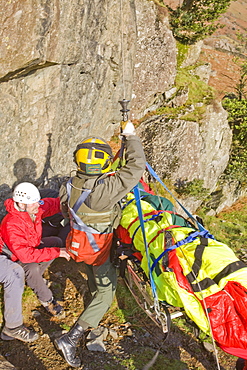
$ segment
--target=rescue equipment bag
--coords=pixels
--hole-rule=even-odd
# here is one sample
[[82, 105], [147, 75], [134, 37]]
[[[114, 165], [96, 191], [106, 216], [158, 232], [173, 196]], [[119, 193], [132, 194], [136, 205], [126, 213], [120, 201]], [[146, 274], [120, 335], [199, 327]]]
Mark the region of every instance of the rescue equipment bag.
[[[111, 216], [112, 211], [102, 213], [90, 212], [90, 210], [85, 204], [85, 212], [80, 212], [80, 217], [77, 213], [80, 207], [82, 206], [92, 190], [90, 189], [84, 189], [72, 208], [69, 206], [71, 229], [66, 240], [66, 250], [76, 262], [80, 262], [84, 261], [86, 264], [93, 265], [102, 265], [107, 259], [109, 257], [111, 245], [113, 237], [113, 231], [108, 222], [104, 231], [99, 231], [96, 224], [95, 228], [87, 225], [83, 222], [83, 218], [90, 220], [91, 218], [93, 224], [93, 219], [96, 216]], [[68, 205], [69, 205], [71, 196], [71, 189], [72, 179], [71, 177], [67, 183]]]

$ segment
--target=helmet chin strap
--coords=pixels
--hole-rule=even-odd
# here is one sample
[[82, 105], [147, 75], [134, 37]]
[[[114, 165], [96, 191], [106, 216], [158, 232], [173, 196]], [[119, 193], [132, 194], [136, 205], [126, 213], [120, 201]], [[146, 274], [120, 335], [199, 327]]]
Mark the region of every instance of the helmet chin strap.
[[108, 167], [111, 162], [110, 158], [107, 158], [105, 163], [103, 167], [102, 166], [102, 170], [104, 170]]

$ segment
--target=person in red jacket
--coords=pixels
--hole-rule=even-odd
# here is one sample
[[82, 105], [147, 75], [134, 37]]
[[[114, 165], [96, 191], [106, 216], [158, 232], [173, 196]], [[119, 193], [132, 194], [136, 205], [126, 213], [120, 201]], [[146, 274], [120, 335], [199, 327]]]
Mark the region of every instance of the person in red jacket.
[[5, 255], [1, 254], [4, 244], [0, 234], [0, 283], [3, 284], [4, 292], [4, 326], [1, 333], [1, 340], [8, 340], [17, 339], [26, 342], [31, 342], [37, 340], [39, 337], [38, 333], [31, 329], [26, 327], [23, 323], [22, 308], [22, 296], [24, 289], [25, 280], [24, 279], [24, 271], [22, 267], [18, 264], [8, 259]]
[[63, 257], [69, 260], [70, 256], [62, 246], [62, 240], [55, 236], [42, 238], [42, 218], [50, 216], [56, 213], [60, 212], [60, 202], [59, 198], [45, 198], [41, 201], [39, 190], [32, 184], [28, 182], [23, 182], [16, 186], [13, 193], [13, 199], [7, 199], [4, 204], [8, 212], [2, 221], [1, 230], [3, 240], [6, 245], [3, 249], [3, 253], [7, 254], [12, 261], [17, 261], [24, 268], [27, 285], [35, 292], [41, 303], [52, 316], [61, 316], [63, 313], [63, 309], [54, 298], [52, 292], [48, 287], [45, 279], [43, 279], [43, 273], [56, 257]]

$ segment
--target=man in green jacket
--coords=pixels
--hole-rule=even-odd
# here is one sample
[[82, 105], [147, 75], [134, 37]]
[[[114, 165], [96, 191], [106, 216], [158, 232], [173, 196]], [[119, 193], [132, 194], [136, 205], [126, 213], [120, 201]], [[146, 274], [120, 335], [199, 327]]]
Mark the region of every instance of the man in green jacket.
[[62, 186], [60, 192], [61, 208], [65, 217], [69, 217], [71, 221], [71, 231], [67, 238], [67, 251], [76, 262], [85, 261], [89, 288], [92, 295], [92, 301], [86, 308], [70, 331], [54, 341], [55, 345], [63, 354], [69, 365], [73, 367], [81, 367], [81, 360], [76, 355], [76, 346], [87, 328], [96, 328], [103, 316], [109, 308], [115, 295], [117, 279], [116, 269], [110, 261], [110, 251], [113, 235], [113, 230], [118, 226], [121, 216], [120, 201], [139, 181], [145, 169], [145, 157], [140, 139], [135, 134], [135, 130], [132, 122], [126, 121], [121, 134], [125, 145], [125, 165], [114, 173], [110, 173], [112, 158], [112, 152], [110, 147], [103, 139], [96, 137], [90, 137], [83, 140], [77, 147], [74, 153], [74, 159], [77, 165], [77, 173], [67, 184]]

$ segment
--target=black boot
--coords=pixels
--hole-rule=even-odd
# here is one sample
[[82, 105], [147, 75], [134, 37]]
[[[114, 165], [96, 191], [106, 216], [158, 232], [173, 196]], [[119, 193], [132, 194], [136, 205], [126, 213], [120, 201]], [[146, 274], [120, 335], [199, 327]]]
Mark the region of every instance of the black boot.
[[65, 359], [70, 366], [75, 367], [80, 367], [81, 365], [81, 361], [78, 356], [77, 358], [76, 355], [76, 347], [78, 343], [84, 332], [84, 329], [77, 323], [76, 323], [69, 332], [63, 335], [59, 338], [55, 340], [55, 344], [56, 348], [62, 352]]

